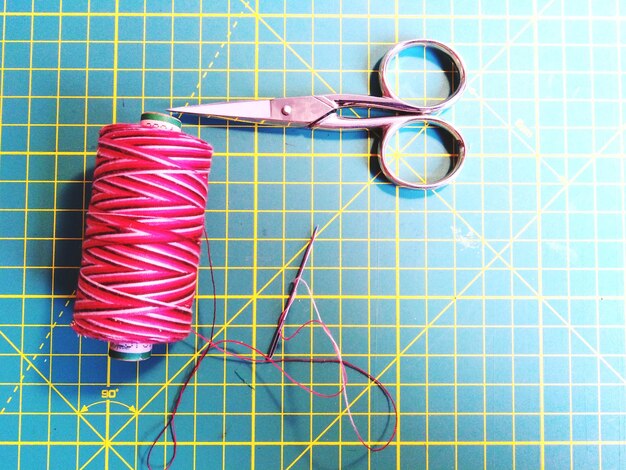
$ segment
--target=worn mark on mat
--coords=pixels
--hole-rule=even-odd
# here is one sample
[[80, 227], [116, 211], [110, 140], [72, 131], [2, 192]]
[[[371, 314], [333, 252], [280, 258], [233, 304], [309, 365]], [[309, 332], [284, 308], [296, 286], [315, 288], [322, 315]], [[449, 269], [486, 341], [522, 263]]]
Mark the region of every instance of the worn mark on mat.
[[454, 234], [454, 238], [456, 242], [460, 243], [464, 248], [477, 248], [480, 244], [480, 240], [478, 236], [475, 232], [469, 230], [464, 234], [461, 229], [452, 227], [451, 228]]
[[526, 124], [523, 119], [520, 118], [515, 121], [515, 126], [525, 137], [530, 138], [533, 136], [533, 132]]
[[554, 241], [547, 241], [546, 244], [548, 248], [554, 252], [562, 257], [569, 262], [573, 262], [578, 261], [578, 254], [575, 250], [570, 247], [565, 243]]

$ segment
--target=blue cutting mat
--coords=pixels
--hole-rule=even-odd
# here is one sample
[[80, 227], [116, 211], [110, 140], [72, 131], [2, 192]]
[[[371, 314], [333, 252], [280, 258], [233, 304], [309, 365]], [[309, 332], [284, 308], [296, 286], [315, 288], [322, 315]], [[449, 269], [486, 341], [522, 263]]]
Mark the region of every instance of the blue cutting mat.
[[[0, 305], [0, 443], [3, 468], [144, 468], [148, 446], [164, 422], [174, 397], [199, 345], [194, 339], [158, 349], [152, 360], [136, 365], [108, 361], [105, 343], [78, 339], [69, 327], [98, 129], [109, 122], [136, 122], [141, 110], [161, 110], [176, 103], [336, 92], [367, 93], [376, 63], [393, 42], [418, 37], [436, 38], [456, 47], [468, 65], [469, 90], [445, 117], [461, 129], [469, 144], [468, 161], [455, 184], [426, 195], [388, 186], [369, 159], [373, 142], [365, 132], [338, 134], [290, 129], [257, 130], [216, 122], [204, 127], [187, 120], [185, 130], [211, 141], [216, 149], [206, 218], [217, 275], [219, 337], [251, 342], [265, 349], [298, 261], [296, 256], [316, 223], [322, 228], [307, 275], [324, 316], [339, 339], [345, 357], [371, 371], [392, 389], [400, 410], [397, 439], [389, 449], [373, 455], [359, 445], [338, 400], [318, 400], [289, 385], [275, 370], [209, 358], [185, 396], [177, 426], [181, 446], [173, 468], [541, 468], [626, 468], [625, 260], [626, 252], [624, 133], [624, 1], [563, 0], [450, 2], [428, 0], [164, 1], [7, 1], [3, 3], [0, 88]], [[370, 440], [387, 430], [386, 403], [379, 393], [354, 376], [351, 394], [358, 422]], [[205, 333], [212, 305], [207, 259], [202, 259], [196, 323]], [[289, 367], [291, 373], [326, 390], [339, 379], [336, 367]], [[317, 334], [308, 334], [287, 348], [291, 354], [331, 354], [330, 346]], [[293, 324], [311, 317], [310, 305], [302, 299], [290, 317]], [[164, 464], [172, 447], [160, 445], [155, 460]]]

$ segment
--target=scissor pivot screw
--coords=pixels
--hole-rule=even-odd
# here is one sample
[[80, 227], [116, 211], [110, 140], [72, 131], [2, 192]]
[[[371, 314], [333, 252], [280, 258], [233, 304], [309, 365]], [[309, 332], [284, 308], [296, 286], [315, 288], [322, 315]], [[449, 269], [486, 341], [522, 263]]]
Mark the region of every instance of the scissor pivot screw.
[[290, 105], [285, 105], [281, 110], [282, 114], [286, 116], [290, 115], [292, 111], [292, 109]]

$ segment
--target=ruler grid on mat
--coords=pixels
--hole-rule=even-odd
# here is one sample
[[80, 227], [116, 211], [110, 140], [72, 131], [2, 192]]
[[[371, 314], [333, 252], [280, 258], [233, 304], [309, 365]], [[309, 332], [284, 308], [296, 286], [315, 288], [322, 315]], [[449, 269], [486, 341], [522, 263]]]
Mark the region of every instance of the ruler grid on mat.
[[[624, 27], [626, 4], [622, 1], [560, 0], [455, 2], [346, 0], [48, 1], [6, 1], [2, 4], [0, 56], [0, 170], [0, 454], [5, 468], [145, 468], [148, 448], [164, 424], [180, 386], [204, 344], [194, 335], [179, 343], [156, 347], [151, 360], [137, 364], [108, 360], [106, 343], [77, 338], [70, 325], [99, 129], [112, 122], [136, 122], [142, 111], [203, 102], [338, 93], [377, 93], [375, 70], [381, 57], [396, 42], [422, 36], [452, 45], [466, 61], [469, 84], [463, 98], [442, 116], [461, 130], [469, 146], [466, 164], [455, 183], [433, 193], [398, 189], [381, 177], [375, 158], [377, 133], [268, 128], [184, 117], [184, 131], [209, 141], [215, 149], [206, 218], [217, 285], [217, 338], [241, 340], [266, 350], [313, 227], [321, 227], [304, 277], [345, 358], [368, 370], [389, 388], [399, 407], [398, 435], [386, 451], [369, 453], [357, 440], [340, 397], [326, 400], [310, 396], [269, 365], [250, 365], [210, 353], [184, 396], [176, 422], [178, 449], [173, 468], [616, 468], [626, 468], [626, 322], [625, 317], [626, 207], [624, 149]], [[352, 373], [348, 390], [358, 428], [370, 443], [385, 439], [391, 431], [388, 403], [378, 389]], [[288, 364], [288, 373], [327, 394], [341, 385], [337, 365]], [[207, 255], [202, 254], [193, 327], [207, 335], [211, 322], [213, 299]], [[332, 346], [317, 328], [278, 348], [278, 355], [333, 357]], [[289, 329], [313, 317], [313, 306], [302, 291], [288, 318]], [[152, 463], [163, 468], [173, 453], [170, 434], [156, 445]]]

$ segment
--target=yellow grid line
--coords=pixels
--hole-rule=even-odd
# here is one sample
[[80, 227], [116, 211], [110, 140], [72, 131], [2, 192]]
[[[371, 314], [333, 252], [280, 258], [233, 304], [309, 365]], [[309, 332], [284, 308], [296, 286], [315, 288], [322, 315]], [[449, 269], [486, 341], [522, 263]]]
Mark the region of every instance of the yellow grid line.
[[[620, 193], [621, 197], [621, 213], [622, 249], [623, 249], [622, 260], [622, 266], [626, 266], [626, 184], [625, 177], [626, 173], [623, 159], [622, 159], [619, 166], [620, 170], [620, 185], [621, 189]], [[617, 86], [618, 88], [618, 98], [619, 102], [623, 102], [623, 85], [622, 80], [618, 80]], [[617, 55], [617, 70], [623, 70], [623, 61], [621, 53]], [[624, 154], [624, 137], [622, 132], [619, 141], [619, 147], [620, 153]], [[624, 118], [623, 113], [619, 113], [619, 128], [624, 129]], [[616, 11], [616, 18], [620, 17], [620, 4], [618, 1], [615, 5]], [[622, 292], [626, 292], [626, 275], [623, 282]], [[616, 30], [620, 31], [619, 27], [620, 23], [616, 19]], [[623, 329], [626, 337], [626, 324]], [[572, 432], [570, 438], [574, 437]], [[618, 34], [618, 40], [620, 37], [619, 32]]]
[[[146, 110], [145, 98], [146, 66], [146, 59], [147, 55], [146, 51], [147, 29], [146, 21], [144, 19], [142, 26], [141, 40], [142, 42], [142, 53], [141, 76], [141, 111]], [[140, 396], [139, 393], [140, 389], [139, 376], [139, 364], [136, 368], [135, 382], [134, 387], [135, 387], [133, 413], [135, 410], [139, 403]], [[134, 437], [136, 442], [140, 441], [139, 426], [139, 421], [137, 418], [134, 423]], [[134, 458], [134, 464], [135, 468], [139, 468], [139, 453], [136, 451]], [[147, 0], [143, 0], [143, 14], [146, 15], [147, 11]]]
[[[372, 326], [371, 302], [370, 297], [372, 293], [371, 279], [372, 263], [371, 242], [368, 243], [367, 258], [367, 270], [368, 274], [367, 283], [367, 294], [368, 298], [367, 303], [367, 371], [372, 370]], [[368, 392], [367, 415], [367, 437], [368, 443], [372, 438], [372, 394]], [[369, 237], [372, 232], [371, 207], [371, 185], [368, 185], [367, 194], [367, 233]], [[367, 52], [367, 64], [369, 70], [373, 67], [370, 42], [372, 37], [371, 30], [371, 20], [368, 16], [367, 25], [367, 39], [368, 43]], [[368, 455], [368, 470], [372, 469], [372, 456], [370, 452]], [[367, 93], [372, 94], [371, 84], [368, 80], [367, 87]], [[368, 132], [367, 148], [371, 148], [372, 142]], [[371, 158], [368, 162], [368, 173], [372, 174], [371, 162]], [[371, 13], [371, 6], [369, 2], [367, 3], [368, 14]], [[368, 111], [368, 118], [372, 113]], [[397, 463], [400, 457], [396, 457]]]
[[[506, 96], [507, 102], [507, 113], [508, 117], [507, 124], [510, 128], [512, 119], [511, 92], [511, 54], [506, 54], [507, 90]], [[509, 195], [508, 199], [509, 207], [513, 208], [513, 156], [512, 140], [509, 135], [508, 142], [508, 155]], [[511, 427], [511, 434], [513, 443], [517, 441], [517, 415], [518, 417], [516, 398], [516, 389], [513, 385], [511, 388], [511, 408], [512, 412]], [[512, 297], [509, 302], [510, 310], [511, 338], [511, 352], [512, 354], [516, 351], [515, 330], [515, 303]], [[515, 361], [511, 360], [511, 381], [515, 384]], [[507, 40], [511, 35], [511, 30], [510, 19], [506, 19], [506, 34]], [[517, 452], [513, 450], [512, 461], [513, 470], [517, 470]], [[513, 224], [513, 218], [509, 216], [509, 236], [513, 237], [514, 233]], [[514, 293], [514, 277], [510, 276], [509, 292]], [[511, 264], [515, 263], [514, 256], [512, 251], [510, 255]], [[510, 5], [507, 1], [506, 6], [507, 15], [510, 11]]]
[[[310, 217], [310, 223], [311, 227], [315, 226], [313, 211], [315, 200], [315, 191], [313, 182], [315, 181], [315, 131], [311, 131], [311, 148], [309, 157], [311, 164], [310, 198], [309, 203], [312, 209]], [[311, 52], [311, 69], [316, 70], [314, 47], [315, 41], [315, 17], [311, 15], [311, 40], [310, 44]], [[314, 398], [311, 393], [308, 398], [309, 402], [309, 410], [308, 417], [309, 427], [308, 431], [310, 436], [313, 436], [314, 413]], [[314, 352], [314, 330], [312, 327], [309, 331], [310, 350]], [[312, 364], [309, 367], [309, 383], [312, 387], [315, 384], [313, 374], [314, 368]], [[315, 95], [315, 76], [311, 75], [310, 84], [310, 94]], [[310, 259], [308, 269], [313, 270], [314, 266], [314, 259]], [[309, 467], [313, 467], [313, 452], [309, 457]], [[309, 318], [314, 318], [312, 310], [312, 306], [309, 306]], [[311, 8], [313, 12], [315, 8], [314, 0], [311, 0]], [[285, 37], [287, 34], [287, 25], [285, 20], [284, 31]], [[311, 281], [311, 288], [314, 288], [313, 278]], [[284, 341], [281, 352], [284, 354]], [[339, 448], [339, 456], [343, 450]], [[341, 328], [339, 340], [341, 343]], [[284, 2], [284, 7], [286, 10], [286, 2]], [[285, 132], [285, 143], [287, 136]], [[341, 461], [341, 456], [338, 460]]]
[[[198, 39], [197, 43], [199, 51], [198, 58], [198, 87], [197, 85], [198, 100], [201, 102], [203, 94], [200, 84], [203, 64], [202, 61], [203, 56], [202, 51], [203, 46], [202, 42], [203, 32], [203, 20], [198, 21]], [[199, 441], [198, 426], [198, 393], [193, 393], [193, 442]], [[199, 324], [200, 316], [199, 301], [195, 300], [194, 307], [193, 328], [199, 332]], [[198, 465], [196, 447], [194, 445], [191, 466], [195, 469]], [[175, 28], [175, 18], [172, 14], [172, 61], [174, 53], [174, 43], [173, 43]], [[197, 335], [193, 339], [193, 345], [195, 351], [199, 348], [200, 341]], [[193, 387], [197, 389], [199, 383], [197, 373], [193, 378]], [[199, 9], [202, 11], [204, 3], [200, 0]], [[227, 39], [230, 37], [230, 22], [228, 22], [229, 28]], [[198, 285], [196, 285], [195, 295], [198, 295]], [[136, 429], [138, 429], [138, 420], [135, 420]], [[198, 129], [198, 137], [200, 133], [200, 129]], [[208, 71], [203, 72], [208, 74]], [[140, 376], [137, 373], [137, 378]], [[139, 403], [137, 398], [136, 403]], [[135, 439], [138, 440], [138, 435]], [[137, 383], [137, 390], [139, 388]]]
[[[594, 159], [592, 166], [592, 179], [594, 191], [591, 197], [593, 201], [593, 210], [596, 211], [593, 215], [593, 228], [594, 240], [598, 240], [598, 217], [597, 213], [598, 207], [598, 198], [596, 189], [598, 186], [596, 159]], [[596, 129], [596, 110], [594, 101], [595, 93], [594, 56], [591, 48], [589, 48], [590, 72], [591, 124], [592, 129]], [[599, 277], [598, 262], [599, 258], [598, 249], [598, 243], [593, 244], [595, 267], [595, 293], [598, 298], [595, 302], [596, 313], [595, 318], [596, 325], [601, 325], [600, 318], [599, 287]], [[596, 357], [597, 386], [598, 398], [602, 400], [601, 389], [601, 360]], [[602, 445], [598, 445], [598, 456], [599, 468], [603, 469], [603, 456]], [[587, 19], [589, 27], [588, 36], [589, 43], [593, 43], [593, 39], [592, 34], [593, 30], [591, 18]], [[599, 440], [602, 440], [602, 420], [600, 416], [598, 419], [597, 429]], [[593, 151], [597, 148], [596, 132], [592, 132], [591, 137], [591, 145]], [[599, 352], [602, 344], [600, 340], [600, 328], [596, 328], [596, 342]], [[589, 14], [592, 6], [588, 5]]]
[[[483, 440], [488, 442], [488, 426], [486, 410], [487, 410], [487, 366], [486, 321], [486, 289], [484, 276], [481, 276], [481, 309], [482, 313], [481, 318], [482, 331], [481, 338], [482, 339], [481, 350], [482, 361], [481, 365], [482, 371], [482, 410]], [[481, 159], [480, 172], [480, 184], [481, 226], [485, 228], [485, 161]], [[484, 147], [484, 137], [485, 133], [484, 126], [484, 106], [481, 106], [479, 119], [480, 135], [480, 145], [481, 151]], [[478, 50], [479, 66], [480, 71], [485, 70], [484, 56], [482, 46]], [[488, 460], [487, 447], [486, 443], [482, 445], [483, 468], [486, 469]], [[484, 89], [482, 77], [477, 75], [473, 78], [479, 82], [479, 95], [483, 96]], [[486, 262], [485, 244], [483, 243], [481, 247], [481, 255], [482, 265], [484, 266]], [[478, 21], [479, 40], [483, 39], [483, 22]], [[471, 96], [472, 89], [470, 85], [469, 90]]]
[[[1, 63], [0, 66], [0, 122], [4, 121], [3, 120], [4, 98], [4, 92], [5, 78], [4, 74], [5, 68], [5, 41], [1, 41], [0, 48]], [[2, 38], [6, 37], [6, 20], [2, 22]], [[6, 15], [7, 6], [5, 1], [3, 8], [3, 15]], [[0, 142], [2, 142], [2, 136], [3, 126], [0, 125]], [[13, 394], [6, 399], [6, 404], [9, 404], [12, 399]], [[0, 415], [3, 414], [6, 408], [4, 406], [0, 411]], [[17, 390], [18, 385], [16, 385], [16, 388], [14, 388], [12, 393], [14, 394]], [[0, 165], [2, 160], [2, 154], [0, 154]]]
[[[24, 252], [23, 259], [24, 266], [22, 272], [22, 295], [26, 295], [27, 255], [28, 219], [29, 199], [29, 185], [28, 181], [30, 161], [28, 153], [30, 149], [31, 100], [29, 97], [27, 116], [26, 169], [25, 173], [27, 182], [25, 183], [24, 216], [24, 239], [23, 248]], [[31, 17], [31, 23], [29, 59], [29, 86], [28, 84], [29, 95], [32, 95], [32, 76], [33, 54], [34, 22], [34, 17]], [[20, 413], [18, 417], [18, 438], [21, 439], [22, 431], [22, 405], [23, 401], [22, 386], [20, 386], [19, 394], [19, 405], [18, 409]], [[20, 345], [20, 350], [24, 350], [25, 316], [25, 302], [22, 300], [21, 322], [22, 326], [21, 330]], [[24, 362], [22, 358], [20, 362], [20, 385], [22, 380], [21, 378], [24, 374]], [[18, 451], [17, 460], [18, 467], [20, 466], [21, 454], [21, 447]], [[32, 0], [31, 6], [31, 10], [34, 10], [34, 0]]]
[[[222, 422], [222, 436], [226, 436], [227, 425], [226, 418], [227, 378], [227, 369], [225, 365], [223, 367], [223, 384], [222, 393], [223, 397], [222, 406], [223, 417]], [[224, 289], [225, 294], [229, 292], [229, 268], [230, 250], [229, 243], [224, 243], [224, 268], [225, 270]], [[230, 207], [230, 159], [225, 158], [225, 179], [226, 185], [225, 196], [225, 207]], [[226, 94], [230, 100], [231, 91], [230, 87], [231, 79], [231, 46], [229, 37], [227, 49], [228, 54], [227, 59], [226, 84], [227, 87]], [[231, 124], [226, 122], [226, 147], [227, 155], [230, 151], [231, 133], [230, 134]], [[225, 230], [226, 238], [228, 238], [230, 233], [230, 211], [226, 210], [225, 215]], [[228, 298], [224, 299], [224, 317], [223, 324], [227, 326]], [[226, 460], [226, 444], [222, 441], [222, 468]], [[231, 10], [231, 1], [228, 1], [228, 21], [230, 32]], [[224, 339], [228, 339], [227, 331], [224, 327]]]
[[[346, 13], [290, 13], [286, 14], [286, 18], [309, 18], [313, 16], [321, 18], [348, 19], [367, 19], [372, 14]], [[228, 16], [239, 17], [251, 17], [253, 12], [249, 13], [230, 14], [213, 12], [209, 13], [197, 12], [192, 13], [182, 12], [175, 12], [176, 17], [185, 18], [223, 18]], [[454, 15], [456, 19], [489, 20], [500, 20], [504, 21], [511, 16], [492, 14], [458, 14]], [[425, 13], [423, 14], [403, 14], [401, 18], [425, 21], [431, 19], [441, 19], [450, 20], [450, 14], [439, 14]], [[6, 17], [16, 17], [29, 16], [38, 17], [58, 17], [58, 12], [38, 12], [5, 12]], [[145, 14], [136, 12], [123, 12], [124, 16], [133, 17], [141, 17], [170, 18], [172, 13], [149, 12]], [[511, 18], [519, 20], [533, 21], [538, 19], [536, 14], [517, 14]], [[602, 15], [594, 14], [593, 18], [599, 20], [606, 20], [625, 19], [624, 15], [616, 17], [608, 15]], [[269, 18], [284, 18], [283, 13], [276, 13], [264, 12], [261, 16]], [[81, 12], [64, 12], [63, 15], [67, 17], [84, 17], [87, 13]], [[394, 19], [394, 14], [376, 13], [374, 17], [382, 19]], [[91, 17], [111, 17], [109, 12], [90, 12]], [[542, 14], [542, 19], [561, 19], [560, 15]], [[568, 17], [586, 20], [588, 15], [573, 15]], [[545, 5], [540, 12], [546, 11]], [[582, 44], [574, 44], [574, 46], [582, 46]]]
[[[344, 59], [343, 45], [344, 29], [342, 20], [339, 23], [339, 70], [339, 93], [344, 93], [343, 82], [344, 73], [343, 69]], [[338, 345], [341, 351], [343, 351], [343, 329], [342, 325], [344, 316], [343, 303], [339, 300], [338, 311], [338, 330], [339, 332]], [[340, 300], [343, 296], [343, 277], [344, 271], [340, 269], [338, 275], [338, 296]], [[342, 155], [343, 149], [343, 130], [339, 129], [338, 155]], [[344, 177], [344, 170], [343, 159], [339, 158], [339, 176], [338, 181], [343, 181]], [[338, 424], [338, 439], [340, 442], [343, 438], [343, 429], [342, 424], [341, 420]], [[339, 445], [338, 452], [338, 462], [341, 466], [343, 459], [343, 447]], [[343, 245], [340, 241], [338, 244], [338, 252], [339, 260], [343, 259]], [[339, 233], [341, 238], [343, 232], [342, 217], [338, 217]], [[339, 5], [339, 10], [341, 14], [344, 10], [344, 1], [340, 0]], [[343, 203], [343, 195], [340, 188], [338, 196], [340, 205]], [[309, 467], [313, 466], [312, 465], [313, 452], [309, 452]], [[342, 407], [341, 399], [337, 401], [337, 411], [340, 412]], [[310, 438], [314, 437], [312, 432]], [[290, 464], [288, 468], [293, 465]]]
[[[542, 224], [541, 210], [542, 202], [542, 198], [541, 185], [538, 184], [536, 193], [537, 207], [537, 215], [536, 219], [537, 227], [537, 293], [539, 299], [543, 294], [543, 287]], [[539, 424], [540, 440], [540, 464], [543, 469], [545, 465], [545, 378], [544, 361], [540, 359], [539, 364], [539, 400], [540, 420]], [[539, 352], [540, 358], [543, 358], [544, 354], [543, 328], [544, 322], [544, 306], [543, 302], [539, 302], [538, 307], [538, 318]], [[538, 51], [539, 53], [538, 22], [534, 20], [533, 25], [533, 61], [535, 72], [539, 66]], [[536, 181], [541, 181], [541, 145], [540, 132], [535, 132], [536, 164]], [[534, 117], [538, 124], [540, 119], [539, 90], [539, 77], [536, 71], [533, 75], [534, 85], [536, 91], [534, 102]], [[537, 12], [537, 3], [533, 1], [533, 12]]]
[[[287, 214], [286, 210], [287, 204], [286, 194], [287, 142], [287, 129], [284, 127], [282, 142], [282, 176], [281, 186], [282, 202], [281, 231], [282, 237], [281, 250], [281, 259], [284, 265], [287, 257], [286, 250], [286, 238]], [[284, 468], [285, 460], [284, 450], [285, 436], [285, 407], [286, 399], [285, 395], [286, 385], [289, 383], [281, 373], [280, 387], [280, 441], [278, 444], [280, 447], [280, 468]], [[286, 87], [287, 81], [287, 50], [286, 43], [282, 42], [282, 49], [283, 58], [282, 63], [282, 92], [283, 96], [287, 96], [287, 91]], [[285, 284], [286, 280], [284, 269], [280, 276], [281, 294], [286, 298]], [[285, 15], [283, 18], [283, 30], [287, 32], [287, 20]], [[284, 354], [284, 341], [278, 345], [281, 354]], [[283, 2], [283, 12], [286, 16], [287, 5], [286, 2]]]
[[[424, 404], [425, 414], [424, 427], [425, 425], [425, 459], [426, 467], [430, 469], [430, 420], [428, 420], [430, 404], [430, 362], [427, 356], [424, 361], [425, 365], [424, 380], [425, 400]], [[427, 199], [425, 199], [424, 204], [423, 225], [424, 223], [424, 237], [426, 241], [429, 238], [428, 231], [428, 216], [429, 212]], [[423, 244], [424, 248], [424, 266], [425, 272], [428, 272], [429, 267], [428, 246], [427, 242]], [[429, 302], [424, 302], [424, 322], [426, 325], [430, 317], [430, 307]], [[424, 293], [428, 296], [429, 288], [429, 279], [426, 274], [424, 277]], [[429, 343], [429, 338], [427, 334], [424, 339], [424, 350], [427, 354], [430, 350]], [[425, 17], [422, 21], [422, 27], [425, 35], [427, 32], [427, 23]], [[423, 3], [424, 13], [427, 5]], [[396, 36], [397, 34], [397, 25], [396, 27]]]
[[[57, 79], [56, 92], [57, 96], [56, 101], [55, 126], [57, 126], [55, 132], [55, 148], [58, 148], [59, 138], [60, 104], [61, 61], [61, 47], [62, 23], [62, 14], [59, 18], [57, 62], [57, 68], [56, 81]], [[58, 185], [57, 181], [58, 177], [58, 154], [55, 154], [54, 159], [53, 213], [53, 227], [52, 238], [56, 239], [57, 215], [57, 207]], [[52, 355], [54, 345], [53, 340], [53, 330], [56, 325], [54, 314], [55, 314], [54, 303], [51, 301], [50, 310], [50, 324], [46, 338], [49, 342], [50, 354]], [[52, 403], [52, 390], [48, 389], [47, 406], [48, 410], [47, 423], [47, 440], [51, 441]], [[54, 239], [52, 243], [51, 274], [51, 293], [56, 292], [55, 283], [56, 246], [56, 242]], [[46, 445], [46, 459], [49, 463], [50, 459], [51, 444]], [[53, 363], [50, 361], [49, 369], [50, 377], [53, 377]], [[63, 9], [63, 2], [60, 0], [59, 7], [61, 12]], [[41, 351], [43, 343], [39, 348]]]
[[[395, 233], [395, 284], [396, 282], [395, 291], [396, 296], [395, 305], [395, 348], [396, 356], [400, 352], [401, 336], [400, 320], [401, 304], [397, 296], [400, 290], [400, 216], [399, 212], [400, 200], [400, 188], [396, 186], [395, 189], [394, 217]], [[401, 385], [401, 365], [399, 361], [396, 363], [395, 380], [395, 397], [397, 409], [402, 410]], [[399, 4], [398, 0], [394, 0], [394, 41], [399, 43]], [[396, 169], [399, 175], [399, 164], [402, 159], [398, 154], [404, 150], [424, 131], [420, 129], [404, 148], [394, 153], [401, 158], [396, 158]], [[396, 442], [402, 442], [402, 418], [401, 413], [398, 413]], [[401, 446], [396, 446], [396, 467], [401, 469]], [[396, 149], [400, 147], [400, 135], [399, 131], [396, 135]], [[397, 85], [396, 89], [400, 92], [400, 74], [397, 70]], [[396, 60], [396, 66], [399, 67], [400, 59]], [[427, 256], [425, 256], [425, 269], [427, 266]], [[426, 144], [426, 137], [424, 140], [424, 147]], [[423, 162], [426, 164], [426, 157]], [[426, 176], [426, 170], [423, 175]], [[428, 442], [428, 435], [426, 439]]]
[[[561, 13], [563, 17], [560, 22], [560, 29], [562, 42], [561, 47], [562, 70], [565, 71], [566, 63], [565, 22], [564, 6], [562, 3], [561, 8]], [[568, 405], [569, 411], [568, 424], [570, 428], [568, 433], [570, 440], [573, 440], [574, 427], [573, 426], [573, 392], [572, 387], [570, 384], [568, 392]], [[572, 335], [568, 335], [568, 376], [570, 383], [572, 383]], [[566, 261], [567, 277], [567, 295], [571, 294], [570, 258], [568, 254]], [[570, 445], [569, 447], [570, 469], [573, 470], [574, 464], [574, 446]], [[569, 217], [565, 217], [565, 229], [566, 237], [569, 238], [570, 230], [570, 222]], [[569, 163], [569, 159], [565, 159], [564, 166], [564, 173], [567, 178], [570, 172]], [[563, 149], [566, 154], [569, 150], [568, 145], [568, 140], [564, 132], [563, 145]], [[565, 212], [569, 213], [570, 208], [569, 199], [565, 198]], [[567, 74], [562, 75], [564, 89], [567, 89]], [[563, 104], [564, 116], [567, 116], [567, 101], [563, 99]], [[567, 299], [567, 310], [571, 312], [571, 300]], [[566, 240], [566, 249], [569, 254], [570, 248], [570, 241]]]
[[[83, 138], [83, 152], [80, 153], [83, 159], [83, 175], [87, 175], [87, 158], [86, 158], [88, 146], [87, 129], [86, 125], [89, 121], [87, 92], [88, 92], [90, 83], [89, 78], [89, 73], [85, 72], [85, 86], [84, 109], [83, 121], [84, 125]], [[86, 53], [85, 63], [89, 65], [91, 45], [89, 41], [91, 33], [91, 16], [88, 14], [86, 18]], [[82, 383], [83, 343], [82, 337], [78, 340], [78, 366], [77, 383]], [[75, 467], [79, 469], [80, 463], [80, 455], [81, 429], [80, 422], [77, 421], [76, 430], [76, 445], [77, 449], [75, 463]], [[86, 183], [83, 183], [82, 199], [83, 205], [82, 209], [83, 214], [81, 218], [81, 234], [84, 239], [84, 230], [86, 219], [85, 205], [87, 192], [86, 187]], [[82, 387], [77, 387], [77, 408], [82, 410]], [[87, 0], [87, 11], [91, 14], [91, 0]]]
[[[259, 262], [258, 257], [258, 248], [259, 244], [258, 235], [258, 211], [259, 207], [258, 180], [259, 141], [258, 136], [258, 124], [254, 125], [255, 130], [253, 138], [253, 180], [254, 184], [253, 201], [253, 219], [252, 224], [253, 238], [252, 249], [253, 247], [252, 262], [252, 291], [256, 292], [258, 287], [257, 276], [257, 271]], [[250, 464], [250, 468], [256, 468], [256, 449], [254, 445], [256, 438], [256, 380], [257, 370], [256, 363], [257, 355], [254, 351], [251, 356], [254, 360], [251, 365], [251, 413], [250, 436], [251, 445], [250, 454], [251, 455]], [[254, 94], [256, 100], [259, 96], [259, 16], [258, 14], [259, 2], [255, 1], [255, 15], [254, 29], [255, 41], [254, 64]], [[256, 297], [252, 303], [252, 344], [257, 345], [257, 326], [258, 304]]]
[[[457, 330], [458, 302], [455, 302], [453, 308], [453, 350], [454, 360], [453, 364], [454, 390], [453, 404], [454, 416], [454, 440], [459, 441], [459, 407], [458, 392], [459, 388], [458, 375], [458, 341]], [[453, 272], [456, 273], [458, 269], [457, 251], [458, 241], [456, 236], [457, 232], [457, 219], [454, 217], [452, 228], [455, 238], [453, 245]], [[451, 13], [450, 20], [451, 42], [455, 44], [454, 26], [455, 14], [454, 5], [451, 1]], [[454, 459], [455, 467], [459, 467], [459, 456], [458, 447], [454, 446]], [[452, 207], [457, 207], [457, 192], [455, 186], [452, 193]], [[454, 276], [452, 292], [456, 296], [458, 289], [457, 276]], [[451, 68], [451, 88], [454, 89], [454, 73]], [[483, 11], [482, 10], [479, 3], [479, 11]]]

